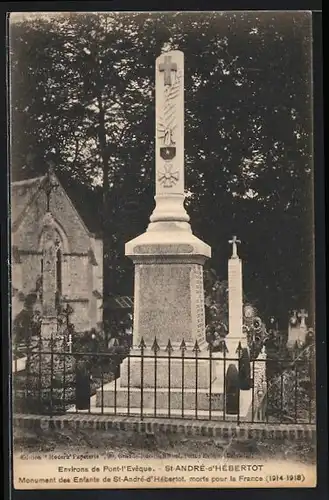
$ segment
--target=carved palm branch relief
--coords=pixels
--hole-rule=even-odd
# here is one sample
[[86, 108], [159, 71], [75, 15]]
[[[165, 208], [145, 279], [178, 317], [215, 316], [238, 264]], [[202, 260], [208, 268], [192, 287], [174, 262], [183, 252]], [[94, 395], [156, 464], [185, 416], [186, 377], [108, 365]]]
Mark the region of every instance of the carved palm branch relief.
[[176, 144], [175, 131], [177, 127], [176, 116], [176, 100], [179, 95], [183, 73], [181, 69], [180, 71], [177, 71], [174, 82], [171, 86], [166, 86], [164, 92], [164, 104], [162, 112], [159, 116], [157, 127], [158, 137], [164, 146], [172, 146]]

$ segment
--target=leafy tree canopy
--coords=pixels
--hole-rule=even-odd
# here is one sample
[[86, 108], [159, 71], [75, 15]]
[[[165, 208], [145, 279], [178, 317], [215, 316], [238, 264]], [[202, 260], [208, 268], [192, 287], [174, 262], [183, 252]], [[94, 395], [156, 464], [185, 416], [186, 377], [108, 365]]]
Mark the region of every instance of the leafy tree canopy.
[[46, 160], [51, 156], [59, 175], [78, 209], [93, 231], [103, 234], [105, 254], [105, 288], [116, 293], [132, 293], [132, 265], [124, 256], [124, 242], [144, 231], [154, 203], [154, 59], [163, 51], [180, 48], [185, 55], [185, 148], [187, 205], [194, 232], [212, 246], [212, 266], [222, 281], [227, 277], [228, 239], [236, 233], [242, 241], [240, 253], [244, 263], [245, 290], [263, 316], [274, 314], [286, 323], [289, 308], [307, 307], [312, 314], [312, 273], [313, 247], [311, 113], [311, 17], [305, 12], [226, 12], [184, 13], [69, 13], [40, 15], [10, 23], [10, 45], [12, 137], [12, 179], [44, 173]]

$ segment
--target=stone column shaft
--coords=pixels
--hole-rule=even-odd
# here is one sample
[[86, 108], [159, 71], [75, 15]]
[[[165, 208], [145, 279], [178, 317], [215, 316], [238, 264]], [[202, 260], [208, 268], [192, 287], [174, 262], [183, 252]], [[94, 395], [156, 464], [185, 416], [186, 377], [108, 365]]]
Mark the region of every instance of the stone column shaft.
[[246, 337], [243, 331], [243, 299], [242, 276], [242, 261], [236, 256], [229, 259], [228, 264], [228, 285], [229, 291], [228, 295], [229, 305], [229, 325], [228, 334], [226, 338], [226, 342], [228, 350], [228, 356], [236, 357], [236, 351], [240, 341], [242, 347], [246, 347]]

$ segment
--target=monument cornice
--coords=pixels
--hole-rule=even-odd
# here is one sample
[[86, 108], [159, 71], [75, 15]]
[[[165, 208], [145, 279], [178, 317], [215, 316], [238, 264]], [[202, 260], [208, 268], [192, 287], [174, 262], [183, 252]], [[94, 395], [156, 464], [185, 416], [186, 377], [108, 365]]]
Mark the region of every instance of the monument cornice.
[[128, 242], [125, 247], [125, 254], [135, 261], [138, 257], [152, 259], [152, 257], [163, 258], [167, 260], [170, 256], [181, 259], [185, 262], [189, 259], [195, 259], [196, 256], [202, 257], [204, 260], [211, 257], [211, 250], [210, 246], [192, 234], [192, 232], [187, 231], [158, 230], [160, 231], [148, 231]]
[[204, 255], [193, 254], [191, 255], [188, 254], [184, 255], [171, 255], [165, 254], [151, 255], [147, 255], [129, 255], [134, 264], [141, 264], [150, 265], [154, 264], [161, 265], [161, 263], [166, 264], [198, 264], [203, 265], [208, 257]]

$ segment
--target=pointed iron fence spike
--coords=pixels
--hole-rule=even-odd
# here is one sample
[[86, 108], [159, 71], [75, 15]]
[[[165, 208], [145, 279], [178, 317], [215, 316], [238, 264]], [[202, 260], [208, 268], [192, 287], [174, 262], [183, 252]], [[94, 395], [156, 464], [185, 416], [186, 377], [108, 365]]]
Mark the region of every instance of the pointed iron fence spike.
[[180, 350], [186, 350], [186, 344], [184, 338], [183, 339], [180, 346]]
[[155, 336], [154, 341], [151, 348], [154, 353], [155, 351], [155, 353], [159, 351], [160, 349], [160, 347], [157, 341], [156, 337]]
[[169, 339], [165, 350], [166, 350], [166, 352], [170, 353], [174, 350], [173, 349], [170, 339]]
[[139, 346], [140, 349], [144, 349], [146, 346], [145, 342], [144, 341], [144, 340], [142, 336]]
[[196, 352], [200, 352], [200, 348], [199, 347], [198, 342], [196, 339], [195, 344], [193, 350], [193, 352], [198, 353]]

